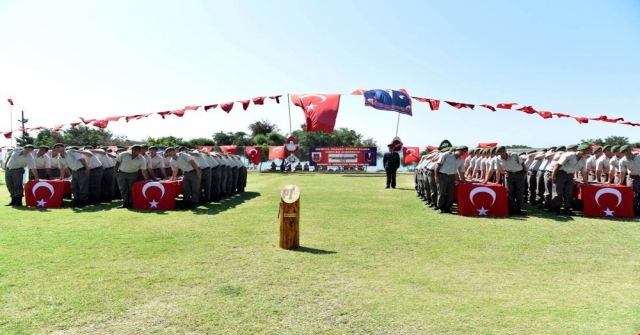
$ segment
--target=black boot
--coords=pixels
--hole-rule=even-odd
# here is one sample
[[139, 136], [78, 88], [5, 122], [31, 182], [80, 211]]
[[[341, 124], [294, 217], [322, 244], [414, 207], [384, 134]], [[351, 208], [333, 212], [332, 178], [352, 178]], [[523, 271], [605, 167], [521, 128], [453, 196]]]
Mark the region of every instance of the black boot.
[[11, 197], [11, 201], [10, 203], [5, 205], [6, 206], [12, 206], [14, 205], [16, 201], [16, 197]]
[[13, 207], [21, 207], [23, 206], [22, 201], [22, 197], [15, 197], [15, 201]]

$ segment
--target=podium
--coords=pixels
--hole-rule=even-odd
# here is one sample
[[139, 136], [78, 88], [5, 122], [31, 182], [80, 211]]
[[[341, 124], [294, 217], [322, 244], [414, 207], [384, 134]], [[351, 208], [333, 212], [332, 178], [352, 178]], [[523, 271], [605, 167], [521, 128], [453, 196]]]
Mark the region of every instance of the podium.
[[300, 189], [294, 185], [290, 185], [283, 188], [281, 192], [281, 198], [279, 211], [280, 233], [279, 247], [285, 249], [293, 249], [299, 247], [299, 230], [300, 208]]

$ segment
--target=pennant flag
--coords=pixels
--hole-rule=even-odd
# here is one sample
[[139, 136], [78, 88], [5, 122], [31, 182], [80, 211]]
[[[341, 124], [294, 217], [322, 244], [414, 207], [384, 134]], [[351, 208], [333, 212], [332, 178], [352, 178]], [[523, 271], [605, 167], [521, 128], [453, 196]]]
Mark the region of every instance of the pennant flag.
[[11, 106], [14, 106], [14, 103], [11, 97], [8, 99], [7, 100]]
[[369, 106], [379, 110], [395, 111], [401, 114], [412, 116], [412, 102], [408, 93], [403, 90], [388, 90], [377, 89], [366, 91], [363, 94], [365, 102], [365, 106]]
[[6, 139], [10, 139], [12, 136], [12, 131], [6, 131], [8, 132], [4, 132], [3, 135]]
[[180, 110], [175, 110], [170, 112], [170, 114], [175, 115], [179, 117], [183, 117], [186, 111], [186, 109], [182, 109]]
[[280, 103], [280, 97], [282, 97], [282, 95], [278, 95], [274, 96], [270, 96], [269, 98], [271, 99], [275, 99], [278, 104]]
[[158, 114], [163, 118], [161, 119], [165, 119], [165, 116], [169, 115], [173, 112], [169, 111], [165, 111], [164, 112], [160, 112], [156, 113]]
[[249, 146], [245, 147], [245, 152], [246, 154], [254, 165], [258, 165], [260, 162], [262, 154], [262, 147], [256, 146]]
[[473, 110], [474, 110], [475, 105], [471, 104], [459, 103], [456, 102], [444, 101], [448, 104], [453, 107], [457, 109], [465, 108], [469, 108]]
[[485, 104], [481, 104], [483, 105], [479, 105], [486, 108], [492, 111], [493, 112], [497, 111], [496, 110], [496, 108], [490, 105]]
[[636, 127], [634, 126], [639, 126], [640, 124], [640, 123], [635, 123], [626, 121], [624, 122], [619, 123], [621, 124], [630, 125]]
[[524, 112], [528, 114], [533, 114], [537, 112], [532, 106], [525, 106], [516, 110]]
[[104, 120], [107, 121], [117, 121], [121, 118], [123, 117], [121, 116], [111, 116], [113, 117], [108, 117]]
[[552, 118], [552, 113], [547, 111], [541, 111], [536, 113], [541, 116], [541, 117], [545, 119], [548, 119]]
[[219, 105], [217, 104], [214, 104], [205, 106], [204, 107], [205, 112], [209, 110], [210, 109], [214, 109]]
[[433, 150], [438, 150], [439, 148], [435, 146], [427, 146], [427, 151], [430, 152], [435, 151]]
[[84, 118], [80, 117], [79, 117], [85, 125], [86, 125], [96, 120], [97, 119], [91, 119], [85, 120]]
[[28, 128], [26, 129], [33, 130], [40, 130], [44, 128], [43, 126], [38, 126], [36, 127]]
[[214, 147], [212, 146], [198, 146], [196, 147], [199, 151], [203, 150], [209, 153], [213, 151]]
[[429, 103], [431, 111], [435, 111], [439, 109], [440, 101], [440, 100], [426, 98], [418, 97], [411, 97], [414, 99], [421, 102], [425, 102]]
[[565, 118], [570, 118], [571, 116], [567, 114], [559, 113], [551, 113], [554, 115], [558, 117], [558, 118], [567, 117]]
[[352, 91], [351, 95], [363, 95], [365, 91], [368, 91], [363, 89], [362, 89], [359, 89]]
[[510, 109], [515, 105], [519, 105], [516, 103], [500, 103], [495, 107], [503, 109]]
[[490, 142], [486, 143], [479, 143], [477, 147], [478, 148], [489, 148], [496, 147], [498, 143], [496, 142]]
[[585, 117], [573, 117], [578, 123], [582, 124], [584, 123], [588, 123], [589, 121], [589, 119]]
[[252, 99], [252, 100], [255, 106], [256, 105], [263, 105], [264, 103], [264, 101], [265, 97], [263, 96], [259, 96], [261, 97], [256, 97]]
[[220, 108], [227, 113], [229, 113], [232, 109], [234, 105], [234, 102], [230, 102], [228, 103], [224, 103], [220, 104]]
[[97, 120], [92, 123], [93, 126], [103, 129], [107, 128], [108, 122], [107, 120]]
[[306, 132], [314, 132], [323, 131], [329, 133], [333, 132], [339, 108], [341, 94], [295, 94], [291, 96], [291, 100], [295, 106], [301, 107], [305, 115], [306, 123]]
[[604, 115], [602, 115], [596, 118], [589, 118], [589, 120], [599, 121], [603, 121], [608, 119], [608, 117]]
[[73, 123], [68, 124], [73, 128], [74, 128], [82, 122], [75, 122]]
[[186, 106], [182, 109], [186, 111], [187, 110], [197, 111], [200, 107], [201, 106]]
[[284, 146], [270, 146], [269, 148], [269, 152], [268, 159], [271, 160], [280, 159], [284, 159], [285, 157], [285, 150]]
[[237, 151], [237, 145], [229, 145], [225, 146], [219, 146], [222, 152], [229, 153], [235, 155], [236, 155]]
[[420, 160], [420, 152], [419, 147], [403, 147], [402, 152], [403, 152], [403, 156], [404, 164], [418, 163]]
[[58, 136], [55, 142], [57, 144], [61, 143], [61, 138], [59, 137]]
[[602, 120], [603, 122], [616, 123], [621, 120], [624, 121], [624, 119], [622, 118], [618, 118], [616, 119], [610, 119]]
[[51, 133], [53, 134], [56, 133], [63, 127], [65, 126], [63, 125], [57, 125], [52, 129]]
[[250, 100], [244, 100], [240, 101], [236, 101], [241, 103], [244, 110], [246, 111], [248, 109], [250, 102]]

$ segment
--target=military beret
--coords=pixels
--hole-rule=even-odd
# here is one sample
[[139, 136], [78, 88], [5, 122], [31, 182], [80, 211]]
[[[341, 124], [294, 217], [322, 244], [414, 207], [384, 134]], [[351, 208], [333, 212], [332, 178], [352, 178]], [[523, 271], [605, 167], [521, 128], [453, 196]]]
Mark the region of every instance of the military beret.
[[494, 147], [496, 148], [494, 152], [496, 152], [502, 150], [506, 150], [506, 147], [504, 146], [500, 146], [498, 147]]
[[566, 149], [565, 150], [568, 148], [564, 145], [560, 145], [556, 147], [556, 150], [559, 151], [562, 149]]
[[28, 144], [24, 146], [23, 149], [34, 149], [34, 146], [30, 144]]
[[624, 145], [620, 147], [620, 152], [624, 152], [631, 149], [632, 148], [628, 145]]
[[178, 151], [188, 150], [189, 149], [185, 146], [180, 146], [178, 149]]
[[107, 146], [100, 146], [100, 150], [101, 149], [106, 151], [109, 150], [109, 147]]
[[443, 148], [439, 151], [442, 152], [446, 152], [450, 151], [451, 147], [446, 147], [444, 148]]
[[158, 150], [158, 147], [156, 146], [151, 146], [147, 149], [152, 150]]
[[94, 149], [94, 147], [89, 145], [90, 146], [85, 146], [84, 145], [83, 150], [90, 150]]
[[54, 149], [58, 147], [64, 147], [64, 144], [60, 143], [55, 143], [53, 147]]
[[[594, 154], [599, 151], [601, 151], [604, 149], [600, 146], [597, 146], [593, 147], [591, 151], [592, 151], [592, 154]], [[578, 150], [582, 150], [581, 149], [578, 149]], [[582, 149], [583, 150], [584, 150], [586, 149]]]
[[526, 153], [529, 154], [531, 154], [537, 152], [537, 150], [530, 150]]
[[613, 148], [609, 145], [606, 145], [602, 147], [603, 152], [604, 151], [608, 149], [609, 149]]
[[618, 151], [620, 150], [620, 146], [616, 145], [615, 145], [611, 147], [611, 151], [613, 152]]
[[556, 150], [557, 148], [557, 146], [552, 146], [548, 148], [547, 151], [550, 150]]
[[543, 149], [540, 151], [545, 152], [549, 151], [549, 149]]
[[149, 148], [147, 144], [143, 144], [139, 146], [144, 149], [148, 149]]
[[167, 147], [163, 150], [166, 152], [170, 151], [174, 151], [176, 149], [173, 147]]
[[[573, 149], [577, 150], [579, 146], [578, 144], [573, 144], [566, 146], [566, 149], [569, 150]], [[587, 146], [588, 148], [588, 145]]]
[[139, 145], [133, 145], [132, 147], [131, 145], [131, 150], [136, 150], [136, 149], [140, 150], [141, 148], [141, 146]]
[[49, 147], [45, 145], [42, 145], [38, 147], [41, 149], [50, 150], [50, 148]]
[[581, 144], [579, 145], [575, 148], [579, 151], [585, 150], [589, 149], [589, 145], [587, 144]]
[[468, 150], [468, 147], [463, 145], [464, 146], [458, 146], [456, 150]]
[[78, 150], [80, 149], [76, 146], [72, 146], [67, 149], [71, 150]]

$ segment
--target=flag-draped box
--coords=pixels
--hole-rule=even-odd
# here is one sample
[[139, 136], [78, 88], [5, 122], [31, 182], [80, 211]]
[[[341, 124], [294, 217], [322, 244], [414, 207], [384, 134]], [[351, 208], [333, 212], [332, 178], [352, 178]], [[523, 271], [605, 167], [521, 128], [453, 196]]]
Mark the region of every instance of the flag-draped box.
[[177, 181], [164, 181], [150, 182], [141, 181], [134, 183], [132, 189], [133, 209], [159, 210], [173, 210], [175, 207], [175, 201], [177, 188], [179, 187]]
[[456, 193], [458, 208], [458, 214], [466, 216], [509, 216], [508, 203], [508, 193], [506, 189], [503, 185], [491, 183], [484, 184], [480, 183], [458, 183], [456, 186]]
[[64, 181], [58, 180], [29, 180], [25, 186], [25, 199], [27, 207], [46, 208], [61, 208], [64, 192]]
[[621, 185], [603, 184], [578, 184], [580, 196], [583, 202], [583, 212], [585, 217], [621, 217], [634, 218], [633, 204], [634, 194], [631, 187]]

